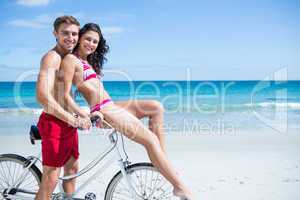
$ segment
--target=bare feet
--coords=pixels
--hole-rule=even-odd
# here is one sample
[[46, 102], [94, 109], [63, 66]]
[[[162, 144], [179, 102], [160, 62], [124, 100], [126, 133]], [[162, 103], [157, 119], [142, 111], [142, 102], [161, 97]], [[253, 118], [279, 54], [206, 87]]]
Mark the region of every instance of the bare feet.
[[196, 200], [190, 191], [186, 189], [187, 190], [181, 190], [177, 188], [174, 188], [173, 193], [174, 195], [180, 198], [180, 200]]

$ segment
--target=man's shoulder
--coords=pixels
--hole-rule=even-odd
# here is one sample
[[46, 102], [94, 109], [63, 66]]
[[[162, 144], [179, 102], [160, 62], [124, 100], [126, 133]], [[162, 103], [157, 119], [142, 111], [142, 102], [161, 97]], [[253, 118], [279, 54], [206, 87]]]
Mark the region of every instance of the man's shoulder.
[[56, 51], [52, 49], [52, 50], [49, 51], [45, 54], [44, 55], [42, 58], [42, 60], [49, 59], [58, 60], [56, 61], [61, 61], [62, 59], [61, 55]]
[[49, 51], [42, 57], [41, 62], [41, 66], [44, 68], [51, 68], [58, 69], [60, 65], [62, 59], [60, 55], [54, 50], [51, 50]]

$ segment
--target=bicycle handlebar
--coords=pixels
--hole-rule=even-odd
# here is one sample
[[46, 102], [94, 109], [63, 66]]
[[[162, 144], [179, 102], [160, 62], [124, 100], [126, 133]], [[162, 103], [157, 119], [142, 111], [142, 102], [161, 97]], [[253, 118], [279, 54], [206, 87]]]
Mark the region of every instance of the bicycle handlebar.
[[[99, 121], [100, 117], [98, 116], [94, 116], [90, 117], [90, 120], [92, 124], [92, 126], [96, 126], [96, 123]], [[82, 130], [84, 129], [81, 127], [77, 127], [77, 129]]]
[[100, 118], [99, 116], [94, 116], [90, 117], [91, 122], [93, 126], [96, 126], [96, 124]]
[[[92, 116], [91, 118], [90, 116], [90, 120], [91, 122], [93, 127], [97, 126], [96, 125], [99, 121], [100, 120], [101, 120], [101, 124], [105, 126], [101, 128], [105, 128], [114, 129], [110, 124], [99, 116]], [[80, 127], [76, 127], [80, 130], [84, 130]]]

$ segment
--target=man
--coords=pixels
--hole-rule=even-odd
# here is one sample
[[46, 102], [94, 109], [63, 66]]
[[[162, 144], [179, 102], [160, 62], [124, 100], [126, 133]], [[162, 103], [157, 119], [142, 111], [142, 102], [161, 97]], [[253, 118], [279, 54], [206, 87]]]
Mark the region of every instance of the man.
[[[42, 148], [43, 170], [42, 181], [36, 197], [37, 200], [43, 200], [50, 199], [51, 195], [55, 188], [60, 171], [60, 169], [63, 165], [65, 175], [69, 175], [78, 171], [78, 162], [77, 160], [79, 155], [78, 148], [78, 143], [77, 126], [87, 130], [92, 124], [88, 118], [75, 117], [64, 109], [60, 98], [63, 93], [63, 86], [60, 84], [58, 72], [60, 67], [61, 61], [66, 54], [71, 53], [77, 43], [80, 24], [73, 16], [63, 16], [57, 18], [54, 23], [54, 32], [53, 32], [57, 42], [56, 46], [44, 55], [41, 61], [41, 65], [37, 83], [37, 92], [36, 90], [37, 99], [43, 107], [44, 110], [40, 117], [38, 126], [42, 139]], [[63, 186], [66, 193], [72, 193], [75, 189], [75, 180], [63, 182]]]

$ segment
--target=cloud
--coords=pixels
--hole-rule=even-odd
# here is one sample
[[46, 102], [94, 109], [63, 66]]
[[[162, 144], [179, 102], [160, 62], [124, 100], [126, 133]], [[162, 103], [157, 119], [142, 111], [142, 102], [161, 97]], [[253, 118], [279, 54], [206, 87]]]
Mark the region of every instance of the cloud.
[[0, 55], [7, 55], [11, 53], [12, 53], [12, 51], [7, 49], [6, 50], [2, 50], [0, 51]]
[[[10, 26], [16, 27], [27, 28], [37, 29], [46, 28], [52, 26], [53, 23], [55, 19], [56, 18], [63, 15], [71, 15], [77, 18], [78, 19], [84, 19], [86, 15], [85, 14], [81, 12], [71, 14], [65, 13], [46, 14], [40, 15], [32, 19], [16, 19], [8, 22], [7, 24]], [[124, 32], [124, 28], [117, 26], [101, 26], [101, 31], [102, 29], [103, 34], [108, 35], [108, 36]]]
[[5, 64], [0, 64], [0, 68], [6, 68], [9, 67]]
[[50, 15], [53, 16], [53, 20], [57, 17], [65, 15], [69, 15], [73, 16], [77, 19], [80, 20], [84, 18], [85, 16], [86, 18], [86, 14], [84, 12], [80, 11], [71, 13], [67, 12], [58, 12], [54, 14]]
[[50, 0], [17, 0], [17, 4], [20, 5], [29, 7], [38, 6], [47, 6], [50, 2]]
[[0, 65], [0, 69], [5, 70], [25, 70], [21, 67], [17, 66], [10, 66], [6, 64], [1, 63]]
[[63, 15], [71, 15], [79, 19], [83, 16], [84, 16], [84, 13], [80, 12], [74, 13], [73, 14], [60, 12], [59, 13], [49, 14], [43, 14], [31, 19], [17, 19], [10, 21], [7, 23], [9, 26], [27, 28], [31, 28], [35, 29], [46, 28], [52, 26], [53, 23], [56, 18]]
[[91, 16], [93, 17], [88, 16], [91, 18], [95, 21], [98, 21], [103, 23], [104, 22], [119, 22], [123, 20], [127, 20], [131, 19], [135, 17], [135, 15], [131, 14], [110, 14], [112, 15], [100, 16], [102, 17], [98, 16], [99, 17]]
[[112, 27], [105, 27], [101, 28], [103, 32], [103, 34], [108, 34], [109, 35], [117, 33], [120, 33], [124, 31], [124, 29], [120, 27], [116, 27], [110, 26]]
[[10, 25], [16, 27], [32, 28], [36, 29], [40, 28], [44, 28], [45, 26], [44, 24], [37, 22], [29, 20], [17, 19], [19, 20], [14, 20], [7, 23]]
[[49, 27], [50, 24], [52, 24], [52, 22], [54, 19], [54, 17], [46, 14], [42, 14], [44, 15], [37, 16], [36, 18], [32, 19], [18, 19], [10, 21], [8, 23], [9, 26], [17, 27], [30, 28], [37, 29]]

